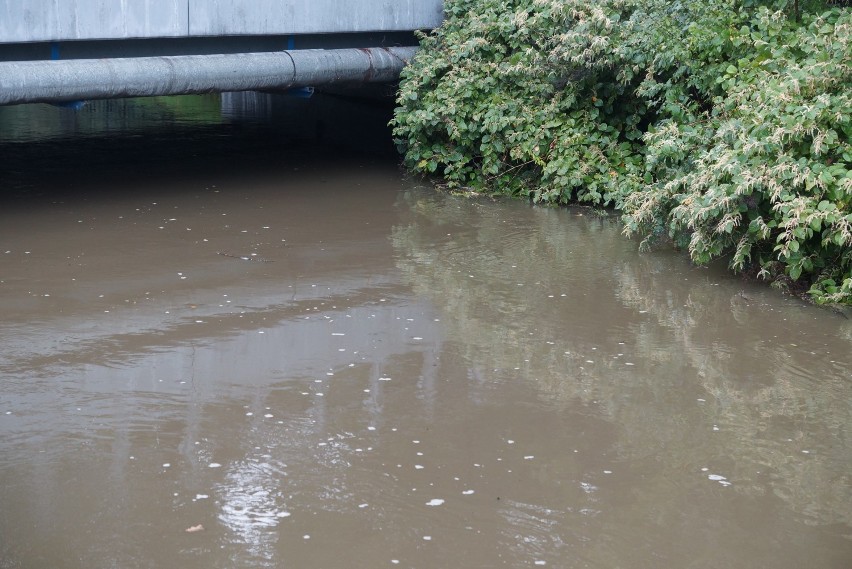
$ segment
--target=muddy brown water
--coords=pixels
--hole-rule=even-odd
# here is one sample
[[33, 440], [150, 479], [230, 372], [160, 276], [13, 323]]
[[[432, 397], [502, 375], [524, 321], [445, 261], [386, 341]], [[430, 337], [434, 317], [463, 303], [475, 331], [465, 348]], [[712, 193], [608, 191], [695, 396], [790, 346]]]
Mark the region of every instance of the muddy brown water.
[[44, 568], [275, 567], [304, 568], [828, 568], [852, 568], [852, 321], [729, 276], [722, 268], [694, 268], [677, 252], [638, 254], [613, 221], [582, 210], [558, 210], [448, 196], [402, 176], [385, 129], [387, 108], [321, 97], [294, 99], [200, 97], [99, 103], [77, 112], [47, 107], [0, 108], [0, 567]]

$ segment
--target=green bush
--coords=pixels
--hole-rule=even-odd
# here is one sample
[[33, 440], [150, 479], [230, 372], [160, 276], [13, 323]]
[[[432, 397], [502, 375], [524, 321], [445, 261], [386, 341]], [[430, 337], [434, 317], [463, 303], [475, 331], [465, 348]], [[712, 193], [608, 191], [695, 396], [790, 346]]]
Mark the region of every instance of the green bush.
[[643, 246], [667, 236], [686, 248], [697, 264], [728, 255], [735, 270], [755, 269], [768, 278], [785, 277], [807, 287], [818, 302], [852, 302], [852, 160], [850, 156], [852, 61], [850, 10], [813, 5], [729, 0], [684, 0], [680, 2], [611, 0], [589, 3], [576, 0], [447, 0], [445, 26], [421, 38], [422, 50], [404, 72], [393, 127], [398, 145], [411, 169], [441, 176], [448, 186], [527, 197], [535, 201], [563, 204], [575, 201], [614, 206], [622, 211], [627, 235], [643, 235]]
[[608, 38], [607, 31], [621, 15], [618, 8], [607, 10], [576, 2], [483, 0], [447, 1], [447, 23], [433, 35], [422, 37], [422, 50], [404, 73], [394, 125], [399, 146], [405, 153], [406, 164], [415, 170], [442, 175], [450, 187], [469, 187], [531, 197], [535, 200], [562, 203], [576, 200], [597, 203], [618, 203], [619, 196], [640, 181], [642, 164], [639, 119], [646, 112], [645, 104], [616, 79], [618, 68], [607, 58], [610, 46], [589, 40]]

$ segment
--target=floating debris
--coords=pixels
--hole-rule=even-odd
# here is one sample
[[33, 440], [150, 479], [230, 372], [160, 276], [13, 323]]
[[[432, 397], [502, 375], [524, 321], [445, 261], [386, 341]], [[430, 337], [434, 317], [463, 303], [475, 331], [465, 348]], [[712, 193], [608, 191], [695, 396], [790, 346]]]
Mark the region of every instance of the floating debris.
[[248, 255], [236, 255], [226, 252], [220, 251], [216, 251], [217, 255], [247, 261], [255, 261], [265, 263], [270, 263], [275, 261], [267, 259], [260, 257], [255, 253]]

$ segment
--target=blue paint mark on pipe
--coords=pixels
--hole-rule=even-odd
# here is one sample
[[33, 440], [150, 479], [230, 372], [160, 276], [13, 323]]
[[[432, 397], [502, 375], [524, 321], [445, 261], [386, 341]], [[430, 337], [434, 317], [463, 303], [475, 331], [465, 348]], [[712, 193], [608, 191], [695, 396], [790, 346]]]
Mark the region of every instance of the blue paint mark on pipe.
[[82, 109], [86, 105], [86, 101], [80, 100], [76, 100], [72, 101], [61, 102], [49, 103], [56, 107], [70, 109], [74, 111], [78, 111]]
[[316, 88], [308, 86], [310, 87], [304, 87], [292, 88], [285, 91], [284, 94], [291, 97], [307, 99], [312, 97]]
[[[86, 102], [82, 100], [74, 100], [70, 101], [50, 103], [54, 106], [61, 108], [67, 108], [75, 111], [79, 111], [85, 106]], [[52, 42], [50, 45], [50, 59], [54, 61], [60, 60], [60, 42]]]

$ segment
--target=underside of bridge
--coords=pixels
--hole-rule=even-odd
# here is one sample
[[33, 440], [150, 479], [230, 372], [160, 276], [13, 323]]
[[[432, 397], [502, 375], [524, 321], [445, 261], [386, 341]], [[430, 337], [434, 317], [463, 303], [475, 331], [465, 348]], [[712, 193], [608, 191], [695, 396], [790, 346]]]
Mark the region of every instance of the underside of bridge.
[[416, 50], [415, 30], [429, 29], [441, 24], [443, 0], [352, 0], [343, 6], [336, 0], [137, 0], [131, 3], [102, 0], [72, 0], [63, 4], [48, 0], [0, 0], [0, 105], [40, 102], [57, 103], [93, 99], [254, 90], [276, 91], [305, 86], [345, 88], [351, 86], [393, 82]]

